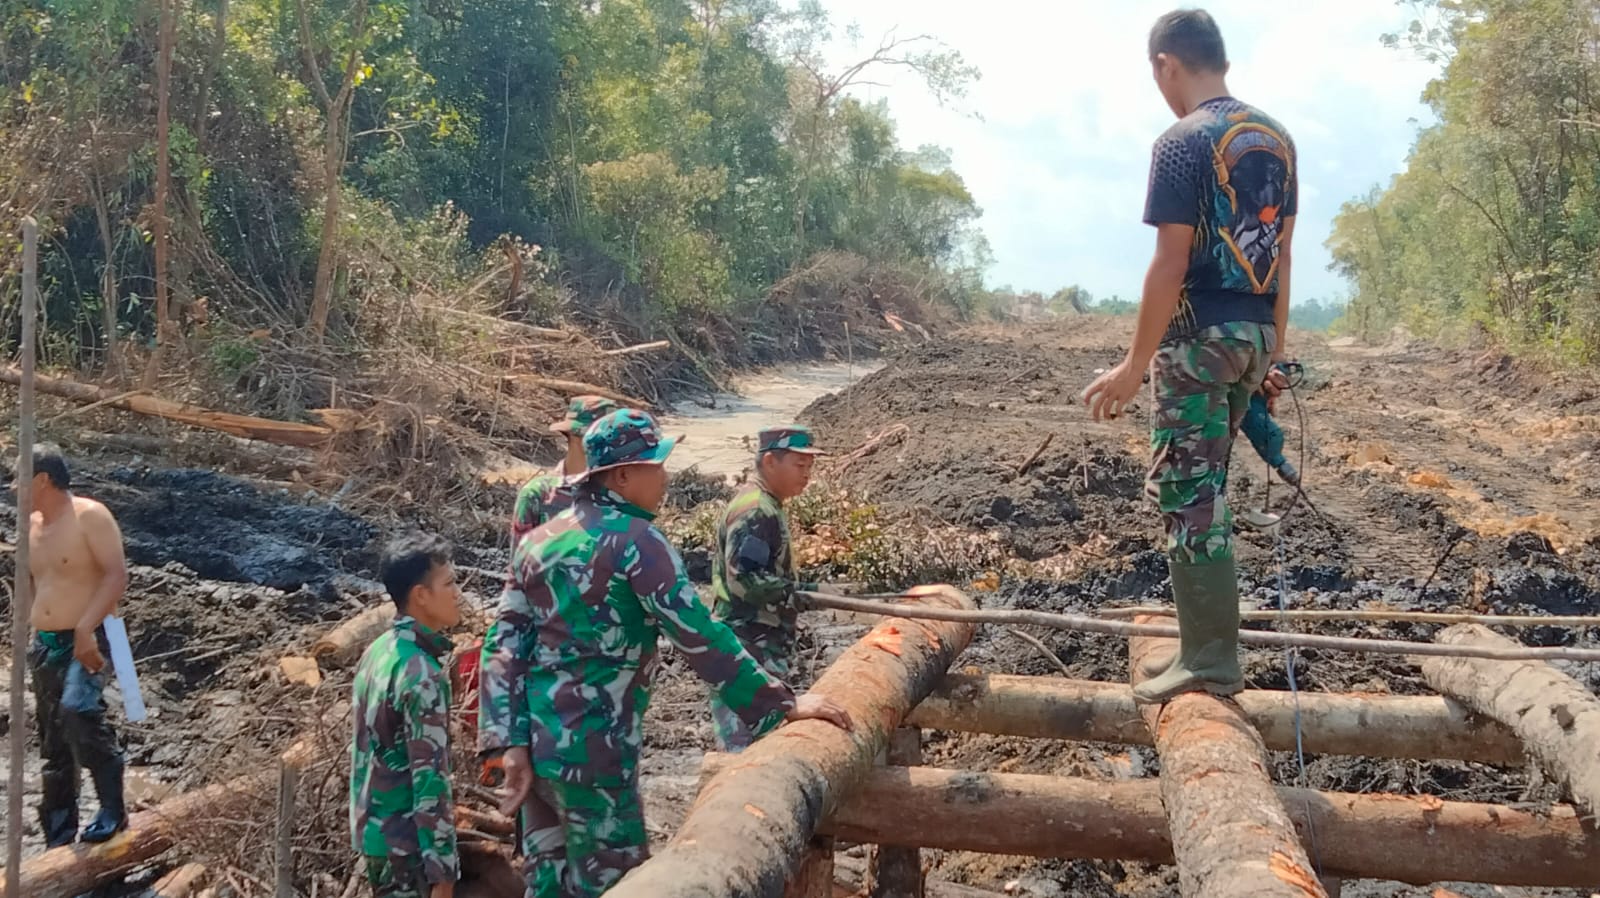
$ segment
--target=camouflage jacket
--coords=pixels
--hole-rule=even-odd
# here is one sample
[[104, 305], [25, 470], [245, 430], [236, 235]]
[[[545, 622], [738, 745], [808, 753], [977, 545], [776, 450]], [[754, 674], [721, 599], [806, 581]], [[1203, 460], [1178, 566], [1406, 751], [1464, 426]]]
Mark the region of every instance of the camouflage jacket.
[[487, 752], [528, 745], [535, 772], [541, 778], [617, 786], [634, 781], [658, 637], [664, 633], [694, 669], [759, 736], [778, 725], [795, 702], [791, 690], [760, 667], [726, 626], [714, 620], [689, 581], [679, 554], [652, 523], [653, 515], [609, 493], [581, 497], [573, 508], [520, 539], [513, 553], [510, 577], [481, 660], [479, 750]]
[[575, 487], [566, 485], [564, 463], [553, 472], [530, 479], [518, 492], [511, 521], [513, 544], [524, 535], [572, 506], [575, 496]]
[[719, 520], [712, 562], [712, 579], [717, 617], [726, 622], [747, 642], [759, 636], [770, 638], [773, 633], [787, 646], [791, 646], [795, 637], [799, 612], [793, 597], [796, 590], [813, 591], [817, 585], [795, 580], [796, 564], [792, 548], [788, 517], [780, 501], [757, 482], [742, 488], [729, 503]]
[[450, 639], [427, 629], [408, 616], [400, 616], [390, 631], [377, 638], [364, 654], [354, 677], [353, 698], [354, 736], [351, 755], [350, 812], [353, 846], [358, 854], [373, 857], [409, 856], [419, 859], [428, 883], [455, 882], [459, 869], [449, 768], [449, 734], [450, 682], [442, 662], [451, 647]]

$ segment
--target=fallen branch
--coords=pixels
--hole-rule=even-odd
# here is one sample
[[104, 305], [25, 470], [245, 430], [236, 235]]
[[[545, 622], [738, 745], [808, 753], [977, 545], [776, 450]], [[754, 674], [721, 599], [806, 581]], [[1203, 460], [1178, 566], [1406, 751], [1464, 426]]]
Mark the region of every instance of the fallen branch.
[[[1509, 664], [1474, 660], [1427, 658], [1420, 661], [1423, 674], [1429, 685], [1511, 728], [1542, 767], [1569, 788], [1575, 801], [1593, 814], [1600, 814], [1600, 701], [1583, 684], [1547, 664], [1528, 662]], [[1458, 646], [1488, 647], [1504, 645], [1510, 641], [1479, 626], [1461, 625], [1444, 630], [1436, 638], [1442, 643]]]
[[[1086, 616], [1032, 611], [984, 609], [972, 610], [929, 607], [800, 591], [812, 608], [826, 608], [921, 620], [933, 620], [992, 625], [1039, 626], [1060, 630], [1098, 633], [1128, 638], [1144, 636], [1174, 639], [1179, 635], [1177, 626], [1133, 623]], [[1535, 660], [1600, 661], [1600, 649], [1519, 646], [1511, 647], [1455, 646], [1392, 640], [1363, 639], [1249, 630], [1240, 630], [1240, 641], [1249, 645], [1310, 648], [1356, 653], [1510, 660]]]
[[196, 863], [189, 863], [170, 872], [157, 881], [152, 887], [152, 898], [188, 898], [197, 888], [199, 883], [206, 873], [206, 866]]
[[50, 418], [43, 422], [44, 425], [50, 425], [66, 419], [72, 418], [144, 393], [142, 390], [130, 390], [81, 406], [63, 412]]
[[501, 375], [504, 380], [520, 383], [526, 383], [569, 395], [595, 395], [611, 399], [628, 407], [638, 409], [647, 409], [652, 406], [649, 402], [619, 392], [610, 388], [588, 383], [554, 378], [531, 374]]
[[910, 431], [908, 426], [904, 424], [896, 424], [873, 437], [839, 460], [836, 470], [836, 474], [842, 474], [854, 463], [877, 452], [885, 446], [894, 444], [908, 436]]
[[1007, 627], [1007, 632], [1031, 645], [1045, 658], [1053, 664], [1064, 677], [1072, 678], [1072, 672], [1061, 660], [1043, 641], [1021, 629]]
[[395, 617], [395, 609], [392, 603], [387, 602], [372, 607], [345, 621], [314, 644], [311, 650], [312, 657], [322, 667], [336, 668], [347, 667], [355, 663], [373, 640], [391, 626]]
[[[1281, 690], [1248, 690], [1232, 697], [1270, 750], [1295, 750], [1300, 739], [1307, 753], [1428, 760], [1448, 759], [1520, 768], [1527, 760], [1521, 743], [1511, 731], [1495, 721], [1475, 714], [1454, 700], [1435, 695], [1405, 696], [1303, 692], [1296, 696]], [[978, 674], [952, 674], [908, 716], [907, 724], [927, 729], [1021, 737], [1148, 746], [1153, 744], [1128, 685], [1074, 679]]]
[[[40, 392], [82, 403], [100, 403], [123, 410], [246, 438], [283, 445], [305, 448], [317, 448], [326, 443], [335, 432], [332, 428], [293, 422], [286, 422], [216, 411], [193, 405], [165, 400], [140, 393], [117, 395], [94, 385], [34, 375], [35, 388]], [[16, 386], [21, 384], [21, 372], [14, 368], [0, 370], [0, 382]]]
[[1017, 467], [1016, 472], [1018, 476], [1022, 476], [1039, 458], [1046, 450], [1054, 439], [1055, 433], [1050, 431], [1039, 446], [1022, 464]]
[[560, 340], [572, 340], [577, 338], [578, 334], [566, 330], [536, 326], [481, 313], [435, 305], [420, 305], [420, 308], [433, 312], [447, 314], [507, 330], [545, 339]]
[[[1280, 619], [1295, 622], [1396, 622], [1434, 624], [1477, 624], [1487, 626], [1530, 627], [1542, 626], [1561, 627], [1600, 627], [1600, 616], [1501, 615], [1443, 612], [1418, 612], [1376, 609], [1364, 610], [1291, 610], [1281, 611], [1263, 609], [1240, 612], [1242, 619], [1249, 621], [1274, 621]], [[1129, 618], [1146, 615], [1171, 616], [1175, 613], [1171, 607], [1135, 606], [1100, 610], [1099, 616], [1105, 618]]]
[[606, 350], [602, 354], [615, 357], [672, 348], [672, 343], [668, 340], [660, 340], [653, 342]]

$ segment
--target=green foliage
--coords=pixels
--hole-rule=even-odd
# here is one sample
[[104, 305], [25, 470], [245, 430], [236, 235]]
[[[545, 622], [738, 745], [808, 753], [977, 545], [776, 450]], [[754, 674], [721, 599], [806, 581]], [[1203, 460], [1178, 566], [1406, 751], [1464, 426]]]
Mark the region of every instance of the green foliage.
[[1292, 301], [1290, 308], [1290, 324], [1295, 327], [1307, 330], [1325, 332], [1331, 330], [1335, 322], [1345, 314], [1346, 305], [1333, 300], [1322, 300], [1313, 298], [1305, 301]]
[[1398, 325], [1426, 337], [1465, 338], [1485, 332], [1507, 343], [1587, 365], [1600, 357], [1600, 113], [1600, 96], [1592, 89], [1600, 75], [1600, 59], [1592, 52], [1600, 33], [1594, 2], [1583, 0], [1438, 0], [1414, 5], [1420, 18], [1407, 32], [1388, 39], [1444, 66], [1425, 94], [1439, 121], [1419, 137], [1405, 171], [1388, 187], [1344, 204], [1328, 242], [1336, 269], [1350, 279], [1355, 293], [1338, 327], [1365, 337], [1382, 337]]

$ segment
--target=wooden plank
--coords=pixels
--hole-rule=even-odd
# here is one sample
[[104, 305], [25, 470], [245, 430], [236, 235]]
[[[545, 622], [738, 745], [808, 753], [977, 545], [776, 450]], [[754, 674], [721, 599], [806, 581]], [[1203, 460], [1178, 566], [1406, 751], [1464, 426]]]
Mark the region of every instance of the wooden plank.
[[[923, 879], [920, 850], [915, 847], [875, 846], [871, 870], [869, 898], [924, 898]], [[900, 727], [891, 737], [887, 755], [887, 764], [899, 767], [919, 766], [922, 760], [921, 731], [915, 728]]]

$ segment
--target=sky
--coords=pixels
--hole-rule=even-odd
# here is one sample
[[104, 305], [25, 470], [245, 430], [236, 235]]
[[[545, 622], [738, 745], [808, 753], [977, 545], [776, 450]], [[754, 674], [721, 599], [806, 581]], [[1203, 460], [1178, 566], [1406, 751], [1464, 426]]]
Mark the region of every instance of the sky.
[[[1137, 298], [1155, 233], [1141, 222], [1151, 142], [1174, 121], [1151, 80], [1146, 48], [1149, 27], [1175, 0], [1056, 0], [834, 0], [827, 5], [836, 25], [859, 24], [862, 43], [852, 50], [840, 27], [830, 54], [839, 63], [868, 54], [881, 34], [933, 34], [983, 72], [966, 97], [942, 109], [913, 78], [881, 68], [857, 93], [864, 98], [887, 99], [904, 147], [934, 143], [945, 148], [984, 212], [980, 222], [996, 258], [987, 282], [1046, 293], [1076, 283], [1097, 296]], [[1299, 156], [1301, 194], [1295, 241], [1294, 301], [1346, 296], [1344, 280], [1326, 269], [1331, 259], [1324, 245], [1339, 206], [1400, 172], [1419, 128], [1433, 119], [1419, 96], [1437, 69], [1406, 51], [1383, 48], [1381, 35], [1404, 28], [1411, 16], [1395, 0], [1214, 0], [1205, 4], [1223, 31], [1232, 67], [1229, 82], [1233, 95], [1277, 117], [1295, 139]]]

